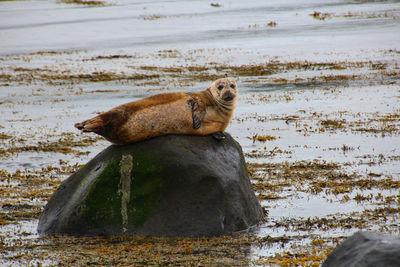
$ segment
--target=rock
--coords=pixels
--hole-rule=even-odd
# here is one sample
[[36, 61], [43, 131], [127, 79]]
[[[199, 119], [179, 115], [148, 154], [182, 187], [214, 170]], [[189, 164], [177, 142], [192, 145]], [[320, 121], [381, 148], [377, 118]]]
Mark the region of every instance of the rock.
[[357, 232], [346, 240], [333, 250], [322, 265], [324, 267], [341, 267], [339, 266], [348, 267], [396, 267], [400, 266], [400, 237], [378, 233], [366, 232]]
[[42, 234], [99, 235], [148, 235], [171, 236], [217, 236], [247, 229], [259, 222], [263, 215], [262, 209], [252, 189], [241, 147], [228, 133], [224, 141], [218, 141], [210, 136], [181, 136], [171, 135], [156, 138], [126, 146], [110, 146], [62, 183], [47, 204], [39, 220], [38, 232]]

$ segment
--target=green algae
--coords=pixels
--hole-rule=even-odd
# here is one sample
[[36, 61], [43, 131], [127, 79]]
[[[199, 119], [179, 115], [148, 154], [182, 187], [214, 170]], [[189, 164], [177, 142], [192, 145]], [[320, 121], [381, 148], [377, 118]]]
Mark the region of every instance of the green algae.
[[[119, 160], [111, 161], [103, 170], [92, 185], [83, 204], [78, 208], [78, 212], [85, 215], [87, 226], [94, 229], [103, 225], [108, 225], [113, 226], [124, 225], [130, 230], [140, 227], [146, 220], [157, 208], [160, 198], [164, 195], [166, 181], [165, 176], [164, 169], [156, 158], [148, 153], [144, 152], [132, 156], [133, 161], [129, 167], [134, 167], [129, 171], [130, 175], [130, 187], [127, 193], [121, 186], [123, 178], [121, 175], [121, 168], [125, 168], [127, 163]], [[124, 193], [129, 196], [129, 200], [123, 200]]]
[[91, 187], [86, 198], [86, 200], [82, 206], [82, 212], [87, 214], [87, 224], [89, 228], [95, 228], [104, 225], [111, 225], [122, 224], [122, 219], [120, 210], [121, 208], [121, 196], [118, 192], [118, 188], [120, 176], [120, 170], [119, 161], [114, 161], [109, 163], [98, 177]]
[[134, 155], [133, 159], [134, 163], [131, 179], [132, 179], [130, 204], [128, 207], [128, 216], [132, 219], [129, 223], [136, 227], [142, 225], [147, 218], [157, 209], [159, 201], [163, 195], [166, 189], [165, 183], [167, 183], [164, 170], [159, 160], [149, 153], [143, 152], [138, 154]]

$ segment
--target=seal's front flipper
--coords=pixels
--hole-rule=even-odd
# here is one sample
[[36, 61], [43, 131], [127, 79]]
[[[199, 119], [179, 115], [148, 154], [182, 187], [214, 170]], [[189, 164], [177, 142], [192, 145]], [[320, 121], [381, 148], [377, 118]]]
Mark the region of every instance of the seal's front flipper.
[[204, 103], [199, 100], [191, 99], [190, 99], [186, 102], [188, 103], [190, 107], [192, 112], [193, 126], [194, 129], [198, 129], [201, 127], [201, 123], [204, 118], [206, 114], [205, 107]]
[[193, 128], [195, 129], [199, 129], [201, 125], [201, 121], [194, 113], [192, 114], [193, 118]]
[[217, 132], [213, 134], [212, 133], [212, 137], [219, 141], [225, 140], [226, 137], [224, 133], [220, 131], [218, 132]]

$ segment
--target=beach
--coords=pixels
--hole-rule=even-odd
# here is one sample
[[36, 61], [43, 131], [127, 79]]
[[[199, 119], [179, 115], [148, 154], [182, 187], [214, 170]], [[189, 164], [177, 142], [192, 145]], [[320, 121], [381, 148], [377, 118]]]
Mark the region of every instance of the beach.
[[[317, 266], [323, 262], [330, 251], [347, 237], [360, 230], [399, 234], [400, 222], [400, 5], [398, 1], [261, 1], [231, 1], [214, 2], [196, 1], [44, 1], [0, 1], [0, 265], [194, 265]], [[205, 90], [215, 79], [231, 76], [238, 82], [239, 100], [232, 120], [227, 130], [242, 146], [253, 188], [265, 212], [264, 221], [249, 231], [228, 236], [210, 238], [117, 237], [38, 236], [36, 229], [39, 217], [48, 200], [62, 182], [110, 144], [103, 138], [94, 134], [80, 133], [73, 125], [121, 104], [164, 92]]]

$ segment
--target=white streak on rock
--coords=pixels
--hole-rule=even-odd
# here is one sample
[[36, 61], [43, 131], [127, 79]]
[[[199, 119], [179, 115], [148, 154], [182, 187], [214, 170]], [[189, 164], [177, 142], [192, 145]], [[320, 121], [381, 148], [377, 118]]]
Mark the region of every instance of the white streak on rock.
[[120, 177], [119, 192], [122, 193], [121, 202], [121, 214], [122, 218], [123, 232], [127, 232], [128, 222], [128, 209], [127, 207], [130, 200], [131, 177], [131, 173], [133, 166], [133, 157], [129, 154], [125, 155], [123, 155], [121, 160], [120, 163]]

